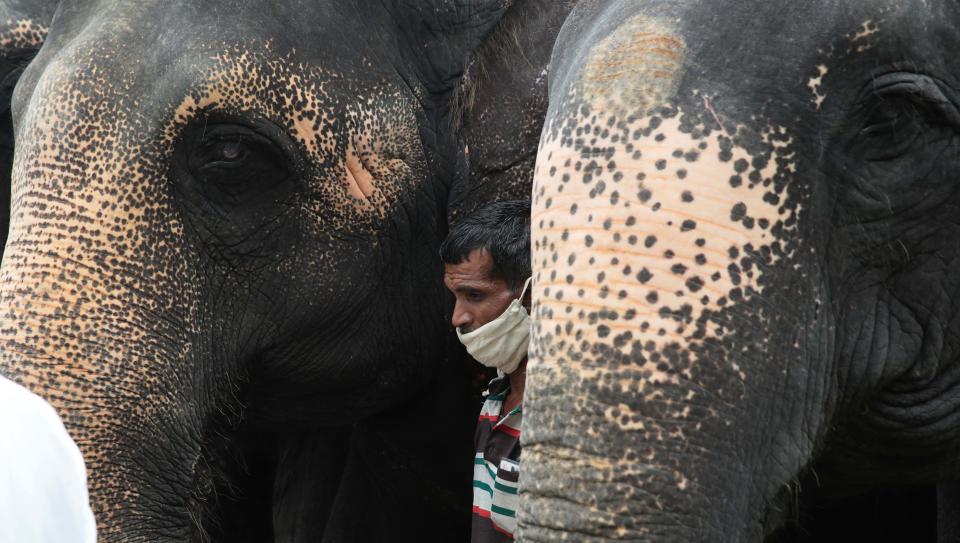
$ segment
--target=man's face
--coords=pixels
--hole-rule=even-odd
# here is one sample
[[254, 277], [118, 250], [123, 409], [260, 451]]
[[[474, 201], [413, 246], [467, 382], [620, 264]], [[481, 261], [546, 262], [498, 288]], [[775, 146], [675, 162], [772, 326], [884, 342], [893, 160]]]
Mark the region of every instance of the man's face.
[[517, 296], [504, 280], [492, 276], [494, 264], [492, 258], [485, 250], [477, 249], [468, 254], [467, 259], [458, 264], [445, 264], [445, 285], [455, 296], [456, 301], [451, 321], [454, 327], [459, 328], [462, 333], [468, 333], [500, 316]]

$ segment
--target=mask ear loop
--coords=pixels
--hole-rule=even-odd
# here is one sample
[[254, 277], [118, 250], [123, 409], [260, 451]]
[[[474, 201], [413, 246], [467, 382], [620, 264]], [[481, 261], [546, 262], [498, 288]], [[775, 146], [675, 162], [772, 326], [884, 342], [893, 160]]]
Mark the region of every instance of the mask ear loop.
[[[532, 281], [532, 276], [526, 280], [524, 287], [518, 299], [521, 305], [523, 300]], [[501, 370], [502, 369], [497, 368], [497, 372], [498, 378], [502, 378], [507, 374]], [[524, 312], [527, 313], [527, 312], [524, 308]]]
[[521, 304], [527, 292], [527, 290], [530, 285], [532, 281], [532, 276], [526, 280], [526, 281], [523, 289], [519, 298]]

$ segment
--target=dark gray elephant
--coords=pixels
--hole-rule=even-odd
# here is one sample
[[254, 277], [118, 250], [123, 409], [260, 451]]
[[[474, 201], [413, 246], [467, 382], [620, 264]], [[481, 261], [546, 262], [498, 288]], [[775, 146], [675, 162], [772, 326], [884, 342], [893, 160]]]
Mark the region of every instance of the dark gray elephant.
[[[28, 386], [53, 403], [86, 456], [92, 502], [103, 541], [384, 541], [409, 531], [422, 540], [453, 541], [465, 538], [469, 521], [470, 437], [475, 416], [463, 352], [448, 326], [449, 303], [436, 250], [446, 230], [448, 205], [460, 210], [495, 197], [528, 190], [539, 123], [522, 122], [523, 135], [510, 141], [525, 162], [511, 173], [524, 180], [511, 187], [482, 172], [506, 144], [483, 135], [517, 133], [482, 116], [499, 82], [514, 70], [541, 74], [567, 3], [433, 0], [421, 2], [84, 2], [0, 4], [5, 82], [18, 81], [10, 103], [15, 134], [9, 237], [0, 270], [0, 372]], [[499, 106], [512, 122], [529, 102], [545, 106], [543, 77], [523, 90], [526, 99]], [[498, 61], [508, 43], [539, 44], [533, 65]], [[461, 100], [464, 69], [484, 65]]]
[[960, 287], [960, 193], [957, 189], [960, 124], [957, 56], [959, 7], [951, 2], [624, 2], [579, 2], [556, 41], [550, 78], [550, 105], [538, 155], [533, 194], [534, 331], [526, 394], [519, 536], [528, 541], [757, 541], [780, 521], [798, 478], [811, 473], [826, 487], [947, 481], [960, 477], [960, 307], [955, 300]]
[[539, 139], [547, 108], [547, 81], [551, 53], [558, 31], [578, 0], [528, 0], [514, 3], [508, 17], [503, 18], [494, 33], [481, 46], [466, 67], [455, 103], [454, 119], [464, 151], [461, 169], [468, 174], [458, 176], [464, 181], [456, 184], [450, 198], [449, 213], [453, 221], [493, 201], [529, 198]]

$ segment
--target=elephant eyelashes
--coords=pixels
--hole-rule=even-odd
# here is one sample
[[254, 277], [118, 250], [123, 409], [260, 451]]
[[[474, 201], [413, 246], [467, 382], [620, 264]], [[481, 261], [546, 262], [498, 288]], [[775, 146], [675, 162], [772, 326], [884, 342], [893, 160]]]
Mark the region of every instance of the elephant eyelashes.
[[246, 127], [234, 125], [216, 125], [204, 127], [200, 134], [188, 136], [182, 149], [187, 155], [185, 161], [191, 181], [200, 193], [217, 203], [228, 205], [239, 205], [253, 200], [260, 195], [292, 178], [293, 174], [289, 163], [284, 154], [271, 140]]

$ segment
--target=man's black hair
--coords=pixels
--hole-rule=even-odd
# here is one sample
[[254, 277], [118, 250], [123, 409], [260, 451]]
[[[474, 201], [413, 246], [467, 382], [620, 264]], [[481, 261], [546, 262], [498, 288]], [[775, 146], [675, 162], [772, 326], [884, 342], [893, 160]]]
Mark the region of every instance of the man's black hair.
[[489, 204], [459, 221], [452, 226], [440, 249], [441, 257], [446, 264], [459, 264], [466, 260], [471, 251], [483, 248], [493, 259], [493, 272], [494, 277], [503, 279], [514, 292], [521, 289], [527, 278], [531, 276], [530, 251], [530, 202], [526, 200], [511, 200]]

